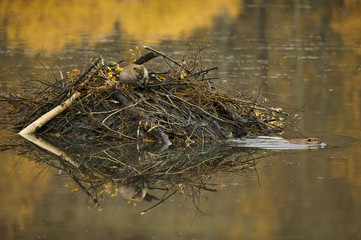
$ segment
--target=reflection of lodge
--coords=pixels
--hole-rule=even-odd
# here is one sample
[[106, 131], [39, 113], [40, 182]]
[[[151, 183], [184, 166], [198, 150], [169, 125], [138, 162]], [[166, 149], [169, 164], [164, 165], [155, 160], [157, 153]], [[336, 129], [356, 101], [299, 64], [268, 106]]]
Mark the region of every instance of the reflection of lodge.
[[[102, 143], [91, 144], [76, 144], [63, 141], [52, 143], [40, 137], [34, 137], [30, 141], [41, 147], [34, 151], [29, 149], [30, 159], [38, 159], [70, 176], [79, 189], [86, 193], [91, 201], [97, 205], [106, 196], [114, 197], [119, 194], [123, 198], [133, 201], [158, 201], [153, 206], [142, 212], [143, 214], [164, 202], [177, 193], [186, 193], [195, 198], [200, 196], [200, 191], [216, 191], [215, 186], [210, 182], [213, 176], [218, 173], [230, 173], [235, 174], [246, 173], [254, 169], [255, 164], [263, 157], [254, 155], [255, 151], [235, 150], [227, 147], [213, 146], [198, 148], [169, 148], [165, 150], [159, 150], [158, 146], [151, 146], [132, 144], [115, 145]], [[149, 190], [155, 191], [154, 196], [150, 194]]]

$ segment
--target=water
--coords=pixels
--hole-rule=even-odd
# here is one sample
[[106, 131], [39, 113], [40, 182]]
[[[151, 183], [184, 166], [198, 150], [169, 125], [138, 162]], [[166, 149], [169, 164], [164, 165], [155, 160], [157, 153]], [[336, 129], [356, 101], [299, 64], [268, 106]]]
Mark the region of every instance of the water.
[[[256, 165], [257, 172], [240, 175], [217, 175], [212, 181], [217, 184], [217, 192], [202, 191], [198, 211], [188, 194], [176, 194], [163, 204], [144, 215], [139, 213], [153, 205], [146, 202], [129, 202], [118, 197], [106, 198], [101, 204], [102, 211], [89, 205], [87, 196], [76, 189], [70, 178], [58, 176], [59, 171], [44, 164], [9, 151], [0, 154], [0, 234], [3, 239], [237, 239], [355, 239], [361, 238], [361, 166], [360, 157], [361, 120], [360, 93], [361, 51], [360, 42], [361, 10], [359, 1], [208, 1], [185, 1], [181, 3], [169, 1], [89, 1], [88, 5], [81, 2], [13, 1], [0, 2], [0, 84], [2, 92], [29, 87], [34, 79], [53, 78], [43, 65], [58, 78], [60, 71], [67, 72], [74, 68], [84, 68], [90, 57], [99, 54], [109, 61], [133, 58], [129, 48], [135, 50], [137, 46], [148, 45], [160, 50], [176, 59], [181, 59], [200, 47], [207, 47], [202, 56], [206, 65], [219, 67], [218, 82], [237, 90], [248, 92], [261, 92], [271, 100], [291, 111], [297, 108], [299, 116], [296, 125], [302, 135], [318, 138], [328, 144], [324, 149], [284, 151], [265, 150], [268, 156]], [[20, 137], [2, 130], [1, 142], [13, 139], [17, 142], [23, 141]]]

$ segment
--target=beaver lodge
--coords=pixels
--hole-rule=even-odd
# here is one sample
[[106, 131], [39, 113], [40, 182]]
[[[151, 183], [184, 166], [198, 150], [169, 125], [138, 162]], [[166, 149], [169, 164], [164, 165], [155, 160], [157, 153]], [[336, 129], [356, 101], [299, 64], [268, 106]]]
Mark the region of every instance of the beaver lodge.
[[148, 67], [149, 80], [143, 77], [142, 83], [132, 80], [120, 82], [119, 77], [122, 71], [122, 62], [107, 64], [102, 57], [91, 59], [89, 67], [83, 72], [75, 69], [65, 76], [52, 82], [42, 82], [43, 87], [22, 95], [15, 94], [5, 97], [10, 105], [8, 111], [12, 113], [11, 117], [16, 127], [26, 133], [33, 133], [75, 140], [83, 139], [108, 140], [123, 142], [139, 142], [181, 145], [186, 144], [212, 142], [232, 138], [237, 138], [248, 135], [256, 136], [263, 135], [272, 135], [280, 133], [286, 124], [288, 115], [280, 108], [268, 107], [258, 101], [242, 93], [230, 91], [214, 84], [211, 75], [218, 67], [203, 68], [198, 52], [186, 61], [177, 61], [162, 53], [149, 47], [145, 47], [149, 52], [133, 63], [137, 65], [145, 64], [155, 57], [164, 58], [164, 65], [161, 70]]
[[[29, 140], [22, 143], [0, 147], [5, 150], [18, 145], [19, 154], [57, 169], [65, 176], [70, 177], [78, 188], [89, 196], [89, 200], [97, 205], [105, 195], [114, 196], [119, 194], [124, 198], [134, 201], [158, 199], [157, 203], [141, 213], [143, 214], [160, 205], [176, 193], [189, 192], [189, 196], [198, 197], [201, 191], [216, 191], [216, 184], [211, 181], [213, 175], [220, 173], [231, 174], [251, 174], [257, 164], [265, 155], [254, 149], [232, 149], [232, 144], [219, 147], [218, 141], [229, 142], [245, 136], [264, 136], [277, 135], [288, 125], [287, 119], [289, 115], [280, 108], [270, 107], [259, 101], [259, 96], [253, 97], [221, 87], [212, 82], [216, 67], [203, 67], [199, 52], [185, 61], [177, 61], [162, 53], [149, 47], [144, 47], [149, 51], [130, 65], [122, 62], [107, 64], [102, 57], [92, 59], [85, 71], [73, 70], [65, 76], [52, 82], [41, 80], [41, 87], [21, 94], [15, 93], [0, 98], [10, 104], [1, 104], [9, 114], [13, 128], [20, 130], [20, 135]], [[161, 64], [152, 66], [150, 61], [157, 57]], [[156, 191], [156, 196], [148, 195], [149, 190]], [[88, 144], [84, 144], [85, 140], [96, 140]], [[210, 144], [205, 148], [205, 143], [218, 143]], [[261, 139], [253, 139], [252, 143]]]

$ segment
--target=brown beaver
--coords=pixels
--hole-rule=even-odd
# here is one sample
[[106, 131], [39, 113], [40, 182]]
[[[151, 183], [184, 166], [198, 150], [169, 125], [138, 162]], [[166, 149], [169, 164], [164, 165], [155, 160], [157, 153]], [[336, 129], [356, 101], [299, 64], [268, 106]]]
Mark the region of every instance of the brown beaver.
[[144, 87], [147, 85], [148, 79], [149, 78], [147, 69], [142, 65], [134, 64], [129, 64], [123, 69], [119, 75], [119, 81], [133, 84], [137, 84], [140, 86]]
[[285, 139], [280, 137], [268, 136], [263, 136], [253, 137], [249, 136], [251, 137], [247, 137], [235, 139], [226, 139], [225, 142], [231, 144], [231, 146], [240, 147], [256, 148], [267, 149], [304, 149], [319, 148], [323, 148], [327, 145], [316, 138], [294, 139]]
[[288, 139], [289, 142], [296, 144], [321, 144], [321, 141], [319, 139], [315, 138], [314, 138], [310, 137], [312, 138], [300, 139]]

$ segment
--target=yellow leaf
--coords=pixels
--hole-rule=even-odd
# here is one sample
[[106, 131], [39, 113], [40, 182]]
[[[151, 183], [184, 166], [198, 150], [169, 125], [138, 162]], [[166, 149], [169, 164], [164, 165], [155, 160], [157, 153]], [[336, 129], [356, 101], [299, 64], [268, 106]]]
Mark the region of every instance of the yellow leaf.
[[187, 75], [186, 73], [182, 73], [180, 77], [182, 78], [180, 79], [184, 79]]

